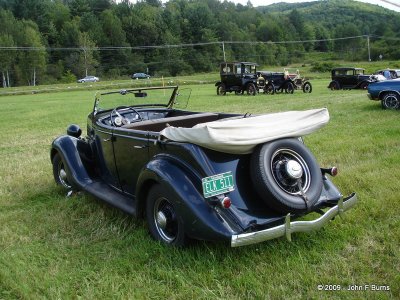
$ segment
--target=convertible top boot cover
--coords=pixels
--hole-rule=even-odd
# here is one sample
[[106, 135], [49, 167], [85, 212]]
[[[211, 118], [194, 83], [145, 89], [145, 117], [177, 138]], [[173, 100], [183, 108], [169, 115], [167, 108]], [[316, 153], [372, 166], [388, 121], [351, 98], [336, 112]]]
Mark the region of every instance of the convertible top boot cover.
[[329, 120], [329, 111], [325, 108], [302, 111], [292, 111], [259, 115], [247, 117], [230, 119], [222, 119], [217, 121], [202, 123], [198, 124], [191, 128], [184, 128], [171, 126], [164, 129], [160, 132], [161, 138], [165, 138], [172, 141], [192, 143], [206, 148], [221, 152], [235, 154], [246, 154], [251, 153], [256, 145], [261, 144], [278, 139], [292, 137], [300, 137], [311, 133], [327, 124]]

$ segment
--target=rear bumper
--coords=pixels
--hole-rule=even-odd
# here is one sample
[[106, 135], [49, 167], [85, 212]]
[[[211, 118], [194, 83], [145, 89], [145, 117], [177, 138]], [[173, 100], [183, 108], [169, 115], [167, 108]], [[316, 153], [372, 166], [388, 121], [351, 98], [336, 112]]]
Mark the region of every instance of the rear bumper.
[[324, 226], [328, 222], [338, 215], [342, 215], [346, 211], [353, 207], [357, 202], [357, 195], [353, 192], [350, 196], [340, 199], [337, 205], [329, 209], [319, 218], [311, 221], [298, 221], [290, 222], [290, 214], [287, 215], [284, 224], [271, 228], [255, 232], [233, 235], [231, 238], [231, 247], [236, 247], [248, 245], [273, 239], [284, 236], [290, 241], [291, 239], [291, 234], [295, 232], [307, 232], [317, 230]]

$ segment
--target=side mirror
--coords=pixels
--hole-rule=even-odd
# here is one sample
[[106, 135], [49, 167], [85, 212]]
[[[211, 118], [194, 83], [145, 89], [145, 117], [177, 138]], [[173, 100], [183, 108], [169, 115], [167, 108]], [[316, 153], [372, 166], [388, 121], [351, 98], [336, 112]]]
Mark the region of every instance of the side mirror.
[[81, 136], [82, 131], [78, 125], [72, 124], [68, 126], [67, 130], [67, 134], [70, 136], [72, 136], [78, 138]]

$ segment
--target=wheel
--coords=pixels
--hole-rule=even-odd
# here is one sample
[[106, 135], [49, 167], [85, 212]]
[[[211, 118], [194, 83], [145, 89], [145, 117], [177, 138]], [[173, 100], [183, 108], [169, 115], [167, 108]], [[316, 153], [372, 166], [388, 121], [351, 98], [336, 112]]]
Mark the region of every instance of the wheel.
[[[141, 122], [143, 119], [136, 109], [130, 106], [118, 106], [111, 111], [110, 116], [111, 123], [113, 126], [120, 127], [120, 126], [130, 124], [131, 122], [132, 121], [125, 117], [118, 111], [124, 109], [133, 111], [137, 116], [137, 117]], [[116, 116], [116, 117], [113, 116], [117, 115]]]
[[340, 88], [340, 86], [338, 82], [334, 81], [332, 81], [329, 86], [331, 90], [339, 90]]
[[224, 84], [221, 84], [217, 86], [217, 95], [226, 95], [226, 91], [225, 86]]
[[166, 244], [177, 246], [184, 246], [186, 242], [183, 221], [177, 213], [171, 199], [173, 198], [161, 184], [157, 184], [152, 187], [147, 197], [146, 208], [146, 217], [150, 233], [153, 238]]
[[267, 94], [271, 94], [271, 95], [275, 93], [275, 87], [272, 83], [268, 83], [265, 89], [265, 93]]
[[56, 183], [64, 188], [68, 190], [70, 190], [72, 187], [68, 180], [68, 172], [61, 157], [59, 153], [57, 153], [54, 157], [52, 162], [53, 168], [53, 175]]
[[249, 83], [247, 86], [246, 90], [248, 95], [250, 95], [255, 96], [257, 92], [255, 85], [253, 83]]
[[251, 176], [255, 189], [268, 206], [277, 211], [285, 213], [298, 213], [305, 212], [317, 202], [320, 196], [322, 189], [322, 177], [320, 169], [313, 155], [299, 140], [293, 138], [291, 139], [283, 139], [260, 145], [255, 150], [252, 155], [250, 168]]
[[360, 85], [360, 89], [361, 89], [365, 90], [368, 89], [368, 82], [362, 82]]
[[303, 86], [303, 88], [302, 88], [304, 93], [311, 93], [312, 91], [312, 86], [310, 82], [305, 82]]
[[286, 83], [284, 88], [285, 92], [286, 93], [293, 94], [294, 90], [294, 86], [293, 83], [289, 82], [287, 83]]
[[391, 92], [384, 95], [382, 99], [382, 108], [385, 109], [393, 109], [391, 110], [399, 109], [400, 105], [400, 98], [398, 94], [394, 93]]

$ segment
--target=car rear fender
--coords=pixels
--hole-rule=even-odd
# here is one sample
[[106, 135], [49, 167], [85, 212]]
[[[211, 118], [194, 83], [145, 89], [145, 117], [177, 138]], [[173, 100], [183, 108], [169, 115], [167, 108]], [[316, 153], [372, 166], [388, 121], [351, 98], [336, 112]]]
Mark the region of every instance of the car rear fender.
[[67, 135], [64, 135], [57, 138], [53, 141], [50, 153], [50, 158], [52, 162], [54, 157], [58, 153], [59, 153], [68, 171], [67, 174], [72, 178], [68, 178], [69, 182], [78, 187], [84, 189], [86, 185], [93, 183], [85, 167], [84, 161], [83, 157], [90, 157], [90, 147], [87, 142], [81, 139]]
[[223, 83], [220, 81], [219, 81], [215, 83], [215, 86], [218, 86]]
[[147, 164], [141, 173], [138, 180], [136, 198], [136, 210], [139, 214], [144, 215], [146, 205], [147, 195], [153, 184], [160, 184], [174, 196], [171, 200], [178, 214], [182, 219], [185, 226], [185, 231], [188, 236], [193, 238], [205, 240], [229, 240], [231, 235], [240, 229], [238, 228], [234, 229], [221, 216], [218, 212], [215, 205], [207, 203], [201, 192], [201, 179], [193, 171], [186, 167], [176, 159], [169, 157], [158, 156]]

